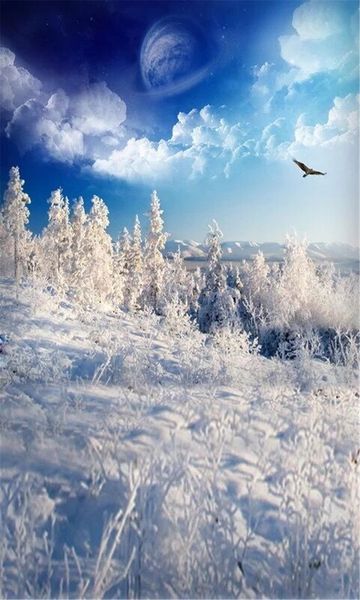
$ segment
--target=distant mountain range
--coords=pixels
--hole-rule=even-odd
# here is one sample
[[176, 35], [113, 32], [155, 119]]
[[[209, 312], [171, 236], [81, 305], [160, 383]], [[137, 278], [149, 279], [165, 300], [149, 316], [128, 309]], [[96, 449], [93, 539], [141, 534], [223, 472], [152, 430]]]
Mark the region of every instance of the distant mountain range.
[[[229, 241], [222, 243], [223, 255], [223, 260], [230, 261], [234, 261], [251, 260], [260, 250], [264, 255], [268, 261], [281, 261], [284, 256], [284, 251], [285, 245], [274, 242], [259, 243], [248, 241]], [[336, 263], [340, 262], [355, 263], [359, 263], [359, 248], [343, 243], [310, 243], [308, 247], [308, 256], [316, 262], [329, 261]], [[168, 256], [176, 252], [180, 249], [181, 254], [184, 259], [197, 261], [206, 260], [207, 256], [207, 246], [192, 240], [168, 240], [165, 249], [165, 254]]]

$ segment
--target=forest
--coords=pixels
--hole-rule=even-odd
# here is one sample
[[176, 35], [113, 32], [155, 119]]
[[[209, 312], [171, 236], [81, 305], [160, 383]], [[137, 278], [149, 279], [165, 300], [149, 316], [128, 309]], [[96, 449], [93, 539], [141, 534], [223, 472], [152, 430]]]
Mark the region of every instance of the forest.
[[286, 240], [283, 264], [274, 263], [269, 267], [260, 251], [252, 261], [243, 261], [242, 267], [223, 265], [221, 247], [222, 233], [215, 220], [210, 226], [207, 237], [208, 257], [206, 269], [189, 271], [179, 251], [166, 258], [163, 252], [168, 235], [165, 231], [160, 201], [155, 190], [151, 196], [148, 231], [143, 241], [139, 219], [136, 215], [132, 234], [125, 227], [115, 243], [106, 231], [109, 224], [108, 210], [104, 201], [95, 194], [91, 201], [91, 211], [86, 215], [83, 197], [74, 202], [71, 211], [68, 199], [59, 188], [53, 191], [49, 199], [48, 224], [40, 236], [33, 236], [28, 227], [30, 198], [25, 192], [18, 167], [11, 170], [1, 214], [0, 229], [2, 275], [13, 276], [18, 286], [21, 282], [37, 286], [59, 296], [67, 297], [81, 306], [106, 306], [135, 313], [146, 310], [169, 319], [192, 322], [204, 333], [214, 333], [225, 328], [242, 334], [266, 356], [280, 355], [289, 359], [305, 350], [312, 356], [342, 363], [355, 362], [359, 345], [359, 312], [358, 308], [359, 276], [354, 273], [343, 275], [330, 263], [318, 266], [307, 255], [307, 243], [290, 235]]

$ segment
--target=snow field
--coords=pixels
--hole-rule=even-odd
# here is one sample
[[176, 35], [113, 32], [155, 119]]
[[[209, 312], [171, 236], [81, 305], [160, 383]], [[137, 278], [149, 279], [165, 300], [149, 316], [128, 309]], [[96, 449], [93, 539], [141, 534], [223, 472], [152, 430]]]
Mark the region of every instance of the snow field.
[[237, 334], [225, 330], [214, 336], [203, 335], [186, 320], [159, 317], [148, 311], [133, 315], [121, 311], [85, 309], [27, 286], [20, 289], [18, 302], [11, 280], [1, 279], [0, 333], [8, 336], [0, 367], [1, 403], [1, 533], [0, 580], [2, 597], [160, 597], [207, 598], [211, 597], [338, 598], [357, 597], [359, 589], [359, 524], [357, 372], [350, 366], [337, 366], [302, 355], [293, 361], [270, 360], [248, 350]]

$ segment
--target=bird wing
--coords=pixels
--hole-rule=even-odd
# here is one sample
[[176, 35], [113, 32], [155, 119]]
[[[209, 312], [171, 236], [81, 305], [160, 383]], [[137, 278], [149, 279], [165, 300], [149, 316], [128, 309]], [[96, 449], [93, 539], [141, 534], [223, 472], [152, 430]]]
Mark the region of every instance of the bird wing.
[[315, 169], [310, 169], [309, 172], [309, 174], [314, 175], [325, 175], [326, 173], [314, 170]]
[[293, 158], [293, 162], [299, 166], [305, 173], [309, 173], [310, 169], [303, 163], [294, 159]]

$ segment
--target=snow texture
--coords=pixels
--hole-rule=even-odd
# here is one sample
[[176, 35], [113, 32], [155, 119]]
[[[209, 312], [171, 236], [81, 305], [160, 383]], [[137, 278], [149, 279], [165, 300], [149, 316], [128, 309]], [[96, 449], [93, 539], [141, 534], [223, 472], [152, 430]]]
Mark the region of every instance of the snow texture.
[[293, 361], [264, 358], [228, 329], [207, 337], [186, 320], [174, 333], [172, 320], [149, 313], [135, 314], [87, 309], [26, 285], [20, 288], [18, 302], [11, 280], [0, 280], [2, 361], [0, 368], [1, 402], [1, 485], [0, 498], [2, 518], [1, 597], [29, 597], [192, 597], [354, 598], [359, 595], [358, 398], [356, 372], [348, 366], [337, 366], [304, 355]]

